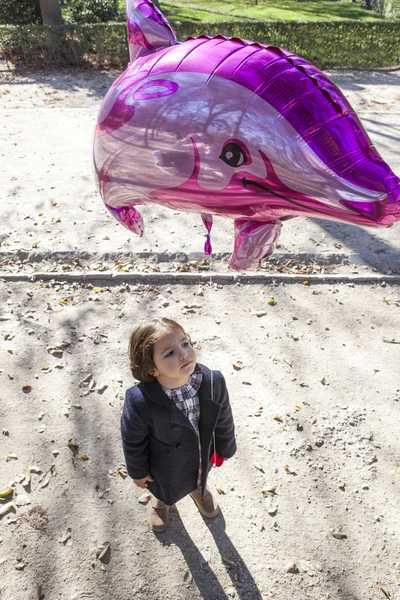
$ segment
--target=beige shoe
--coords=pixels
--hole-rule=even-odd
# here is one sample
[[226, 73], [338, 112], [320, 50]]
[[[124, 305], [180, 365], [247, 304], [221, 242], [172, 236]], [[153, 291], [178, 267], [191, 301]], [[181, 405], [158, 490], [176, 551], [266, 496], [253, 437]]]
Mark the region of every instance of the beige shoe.
[[157, 532], [161, 532], [165, 530], [168, 524], [169, 512], [169, 506], [157, 499], [153, 497], [151, 504], [150, 523], [153, 531]]
[[199, 488], [191, 493], [190, 495], [196, 504], [199, 511], [205, 516], [209, 518], [213, 518], [217, 516], [220, 512], [220, 508], [217, 503], [213, 496], [208, 487], [206, 487], [204, 498], [201, 498], [201, 489]]

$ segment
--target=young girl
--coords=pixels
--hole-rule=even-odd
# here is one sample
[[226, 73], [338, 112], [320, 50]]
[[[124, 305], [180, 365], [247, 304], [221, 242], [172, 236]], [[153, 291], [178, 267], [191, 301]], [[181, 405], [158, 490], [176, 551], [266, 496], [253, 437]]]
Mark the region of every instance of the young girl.
[[223, 375], [218, 371], [212, 371], [196, 362], [196, 355], [189, 336], [179, 324], [172, 320], [160, 318], [139, 326], [133, 332], [130, 339], [130, 365], [133, 376], [141, 383], [127, 390], [121, 421], [121, 434], [127, 469], [137, 486], [149, 489], [153, 496], [152, 502], [151, 525], [154, 531], [162, 531], [167, 527], [169, 507], [189, 493], [201, 513], [208, 517], [215, 517], [219, 512], [219, 507], [207, 486], [207, 476], [212, 464], [218, 465], [235, 454], [236, 448], [233, 420], [228, 393]]

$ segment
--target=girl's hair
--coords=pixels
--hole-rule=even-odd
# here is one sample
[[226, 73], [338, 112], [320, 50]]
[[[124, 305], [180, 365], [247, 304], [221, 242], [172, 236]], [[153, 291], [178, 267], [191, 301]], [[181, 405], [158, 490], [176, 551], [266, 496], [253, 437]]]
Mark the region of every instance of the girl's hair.
[[190, 338], [181, 325], [171, 319], [165, 318], [158, 318], [136, 327], [130, 337], [129, 349], [130, 367], [134, 378], [142, 382], [148, 382], [154, 380], [153, 372], [157, 369], [154, 364], [154, 346], [156, 342], [167, 334], [173, 331], [180, 331], [191, 342]]

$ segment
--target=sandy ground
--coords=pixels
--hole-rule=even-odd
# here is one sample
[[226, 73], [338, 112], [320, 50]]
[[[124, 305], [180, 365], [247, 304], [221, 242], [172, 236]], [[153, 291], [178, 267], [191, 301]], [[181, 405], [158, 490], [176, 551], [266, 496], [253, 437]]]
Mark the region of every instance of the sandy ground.
[[[101, 291], [71, 284], [1, 284], [1, 295], [8, 303], [2, 315], [1, 422], [3, 432], [0, 443], [2, 489], [13, 483], [16, 510], [2, 519], [0, 557], [2, 572], [0, 587], [2, 600], [32, 599], [35, 583], [42, 583], [46, 599], [177, 599], [274, 598], [281, 600], [360, 600], [384, 598], [379, 586], [385, 586], [396, 599], [399, 593], [400, 529], [398, 514], [400, 483], [400, 449], [398, 429], [400, 391], [398, 368], [400, 357], [400, 289], [380, 286], [228, 286], [224, 288], [122, 286]], [[127, 358], [127, 336], [134, 323], [157, 314], [172, 316], [184, 324], [195, 340], [199, 359], [226, 374], [237, 429], [238, 453], [231, 461], [211, 474], [211, 486], [225, 491], [218, 498], [224, 514], [212, 521], [203, 520], [190, 499], [179, 502], [168, 530], [157, 537], [149, 531], [148, 509], [137, 502], [141, 492], [117, 472], [124, 460], [119, 441], [119, 421], [124, 389], [132, 384]], [[95, 550], [107, 541], [111, 547], [104, 563], [96, 559]], [[41, 474], [32, 473], [30, 486], [20, 483], [31, 466], [40, 468]], [[50, 352], [67, 344], [56, 356]], [[268, 512], [273, 500], [278, 511]], [[271, 296], [278, 304], [268, 305]], [[70, 439], [78, 448], [69, 448]]]
[[[399, 597], [400, 535], [398, 508], [400, 485], [400, 444], [398, 428], [400, 405], [400, 293], [398, 287], [385, 284], [279, 284], [279, 272], [275, 283], [219, 285], [128, 285], [109, 282], [66, 283], [62, 272], [82, 273], [85, 269], [154, 270], [159, 261], [163, 270], [178, 270], [186, 259], [202, 252], [202, 227], [196, 217], [148, 210], [148, 236], [137, 241], [107, 215], [94, 191], [90, 167], [91, 132], [99, 102], [116, 74], [80, 72], [3, 74], [0, 92], [0, 152], [3, 169], [0, 191], [2, 202], [0, 289], [1, 356], [0, 375], [0, 494], [12, 493], [0, 499], [0, 514], [11, 501], [10, 512], [0, 518], [0, 600], [31, 599], [39, 583], [45, 600], [184, 600], [191, 599], [368, 600]], [[156, 314], [178, 319], [195, 339], [199, 360], [225, 373], [237, 428], [238, 454], [210, 476], [224, 514], [212, 521], [203, 520], [189, 497], [178, 503], [167, 531], [155, 537], [148, 525], [148, 507], [137, 502], [141, 493], [124, 474], [118, 422], [125, 390], [132, 383], [127, 356], [127, 339], [134, 324]], [[305, 255], [317, 274], [325, 263], [345, 274], [361, 268], [370, 274], [399, 271], [399, 228], [372, 231], [315, 220], [296, 219], [286, 225], [277, 254], [299, 266]], [[400, 73], [394, 72], [331, 72], [358, 111], [382, 155], [399, 173]], [[223, 271], [232, 243], [232, 224], [221, 219], [215, 227], [214, 247], [221, 257], [215, 267]], [[34, 269], [54, 273], [54, 281], [7, 282], [2, 275], [33, 273]]]

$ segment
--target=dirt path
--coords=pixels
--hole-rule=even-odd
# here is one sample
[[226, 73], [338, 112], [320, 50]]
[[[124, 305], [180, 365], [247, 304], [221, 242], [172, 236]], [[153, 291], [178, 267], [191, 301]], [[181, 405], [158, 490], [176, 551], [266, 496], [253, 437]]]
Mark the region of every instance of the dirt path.
[[[398, 375], [400, 352], [398, 333], [400, 329], [400, 297], [398, 288], [375, 286], [235, 286], [218, 289], [179, 286], [88, 289], [77, 285], [1, 284], [1, 297], [7, 300], [2, 312], [1, 419], [3, 434], [0, 438], [2, 491], [14, 482], [16, 511], [2, 519], [0, 554], [2, 566], [1, 599], [24, 600], [33, 596], [34, 584], [42, 582], [45, 598], [142, 600], [157, 599], [276, 598], [280, 600], [381, 599], [380, 585], [386, 586], [394, 599], [400, 591], [398, 578], [400, 537], [398, 506], [400, 483], [398, 420], [400, 393]], [[224, 515], [212, 522], [203, 521], [190, 499], [182, 500], [173, 514], [170, 529], [156, 538], [149, 530], [147, 508], [138, 503], [140, 492], [117, 472], [123, 460], [119, 439], [119, 421], [124, 389], [132, 384], [126, 354], [128, 333], [135, 322], [159, 313], [179, 319], [194, 337], [200, 360], [224, 372], [229, 386], [236, 424], [239, 450], [235, 458], [211, 475], [211, 485], [225, 491], [219, 498]], [[92, 552], [107, 541], [111, 546], [109, 562], [101, 563]], [[41, 474], [31, 473], [31, 486], [21, 483], [30, 466], [40, 467]], [[277, 501], [277, 513], [269, 514], [271, 500]], [[278, 303], [273, 307], [267, 303], [272, 296]], [[276, 488], [275, 497], [263, 492]], [[287, 572], [296, 563], [299, 572]], [[71, 439], [78, 448], [67, 445]]]

